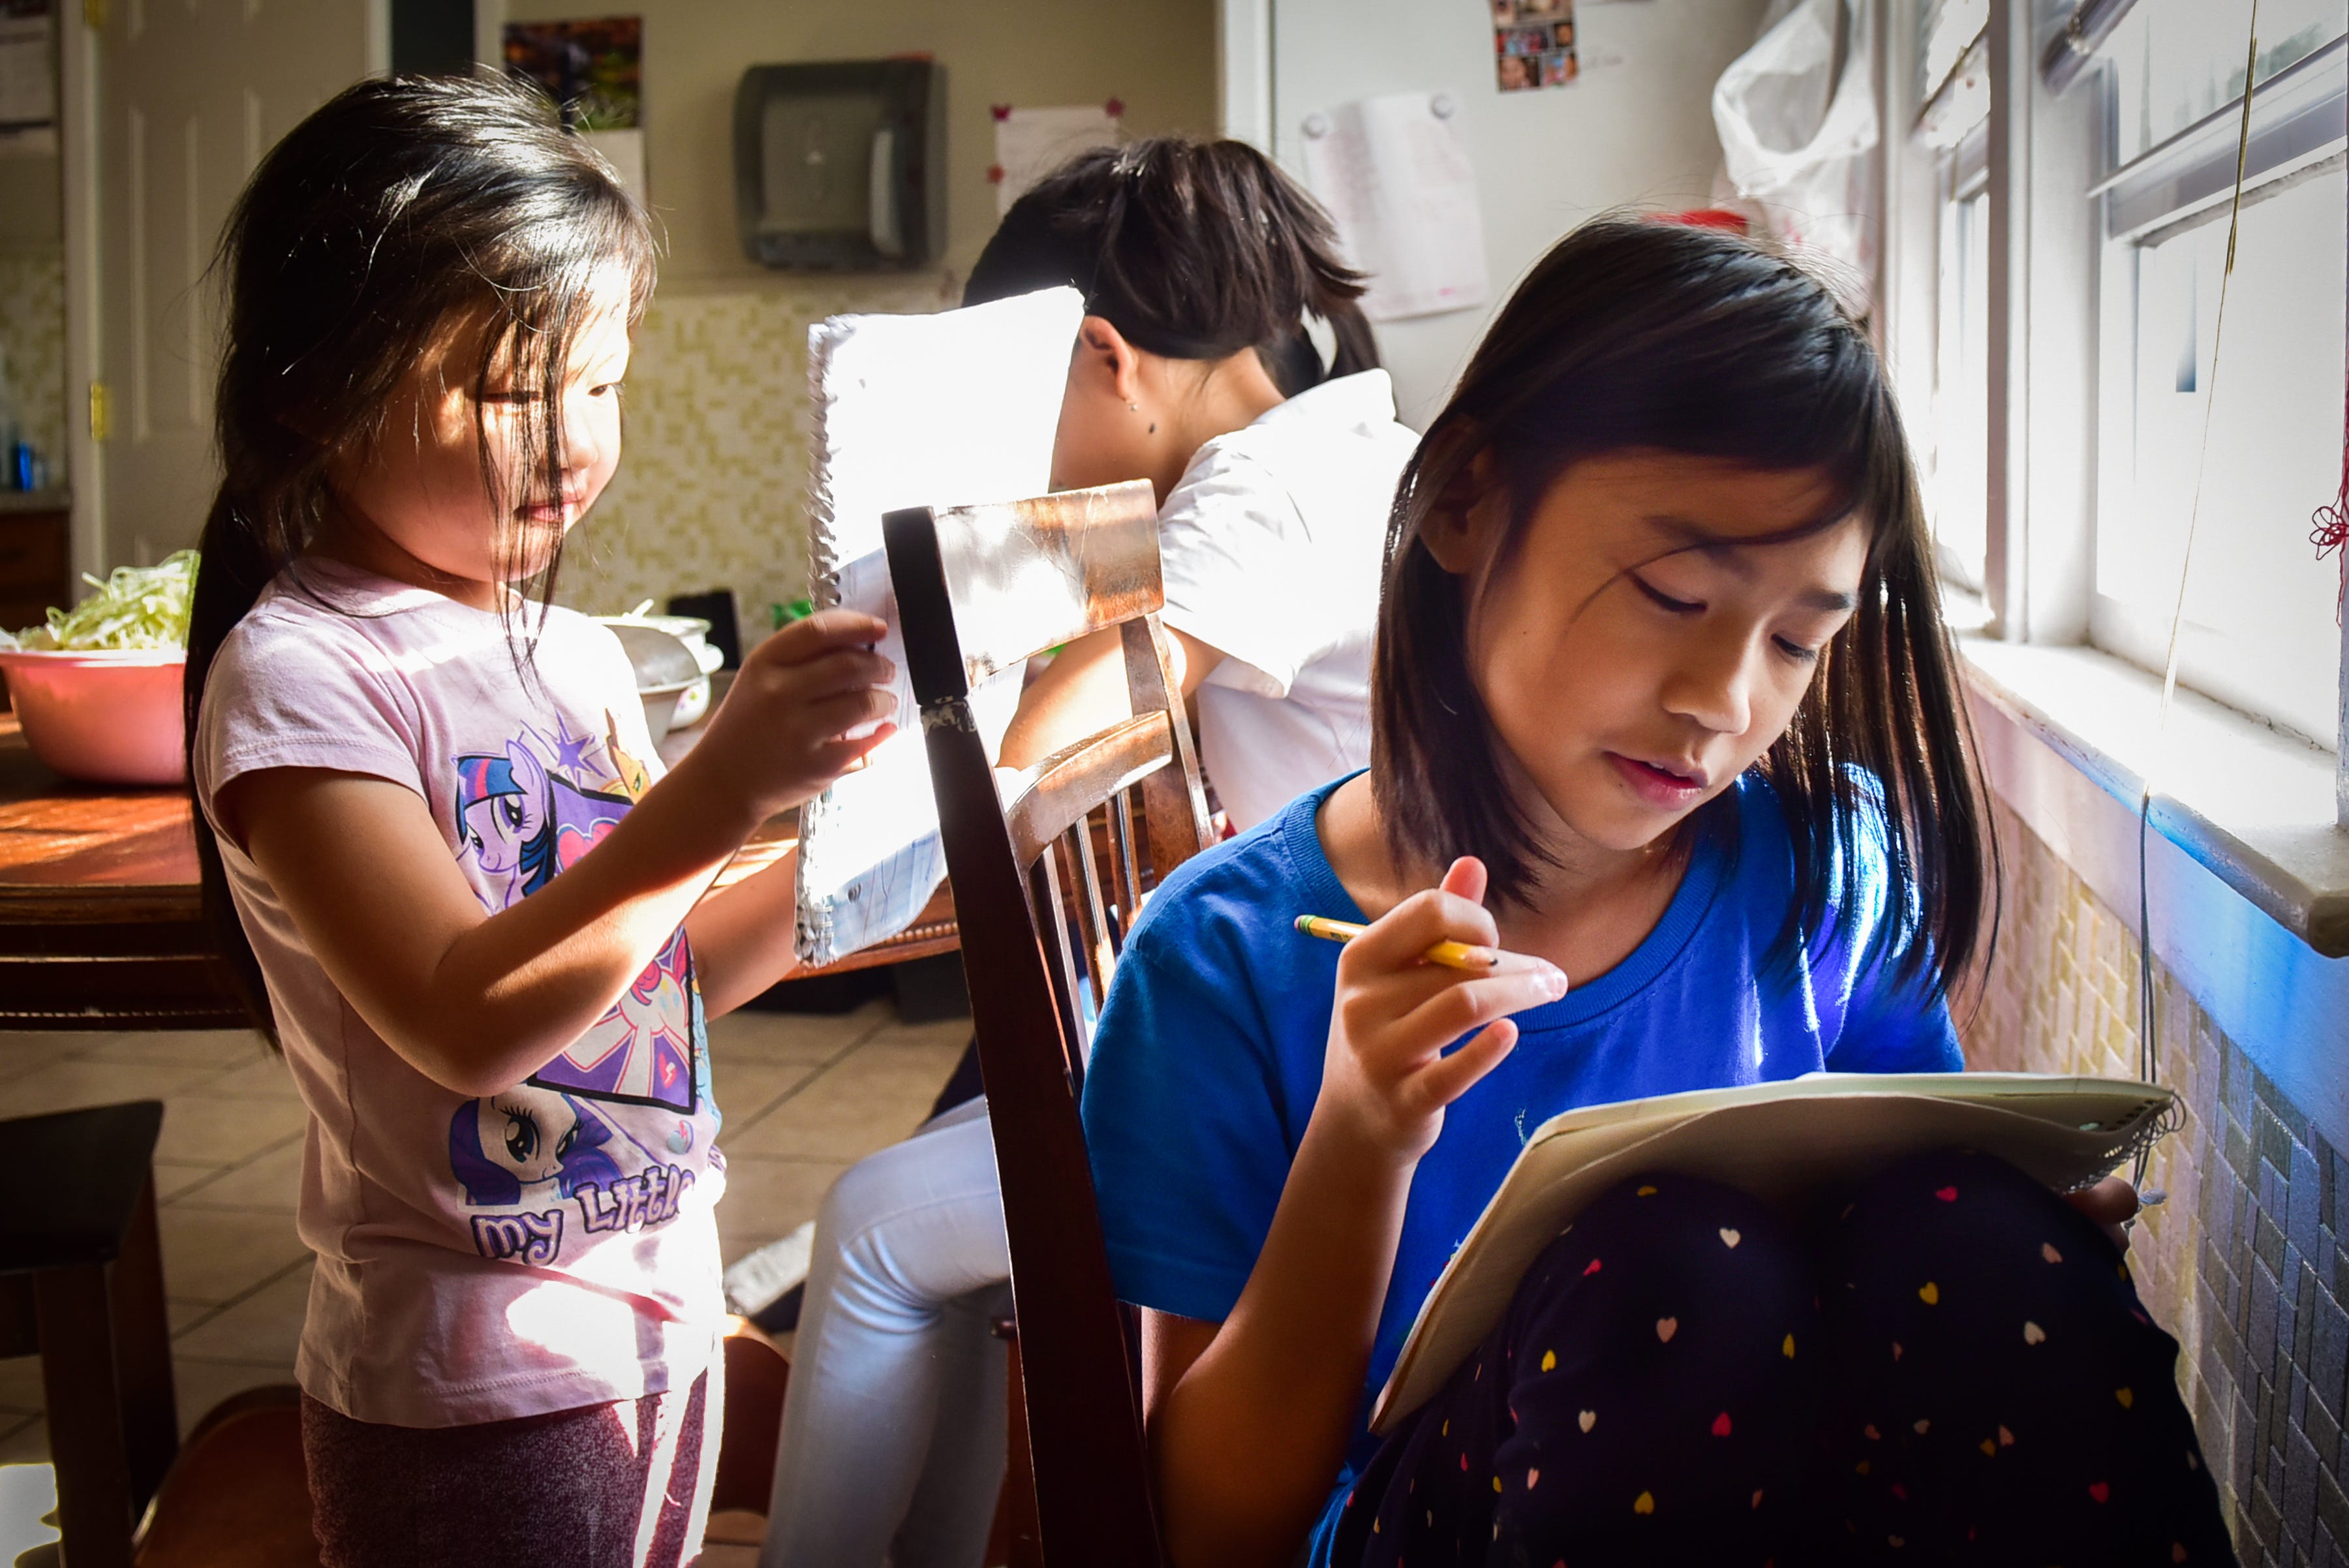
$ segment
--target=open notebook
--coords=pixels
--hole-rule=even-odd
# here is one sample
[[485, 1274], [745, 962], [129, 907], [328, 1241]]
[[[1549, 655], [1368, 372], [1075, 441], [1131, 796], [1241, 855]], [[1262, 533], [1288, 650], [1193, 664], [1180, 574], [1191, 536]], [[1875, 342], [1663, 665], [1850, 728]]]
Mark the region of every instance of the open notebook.
[[[843, 605], [881, 617], [891, 627], [879, 649], [896, 665], [897, 732], [802, 811], [795, 947], [805, 963], [824, 964], [894, 935], [911, 924], [945, 877], [925, 743], [905, 664], [883, 544], [884, 514], [914, 505], [943, 508], [1042, 494], [1049, 489], [1052, 450], [1071, 350], [1084, 306], [1079, 292], [1064, 287], [934, 315], [833, 317], [810, 329], [813, 462], [810, 525], [811, 598], [819, 608]], [[973, 711], [991, 754], [1018, 705], [1020, 671], [1003, 671], [973, 695]]]
[[1585, 1206], [1613, 1186], [1638, 1174], [1661, 1171], [1713, 1179], [1785, 1206], [1847, 1186], [1903, 1156], [1937, 1147], [1961, 1147], [1995, 1154], [2062, 1192], [2106, 1176], [2166, 1129], [2174, 1096], [2165, 1087], [2135, 1080], [2015, 1074], [1879, 1075], [1816, 1073], [1797, 1079], [1586, 1106], [1554, 1116], [1532, 1134], [1509, 1173], [1425, 1300], [1372, 1414], [1371, 1428], [1382, 1435], [1429, 1398], [1504, 1316], [1524, 1272]]

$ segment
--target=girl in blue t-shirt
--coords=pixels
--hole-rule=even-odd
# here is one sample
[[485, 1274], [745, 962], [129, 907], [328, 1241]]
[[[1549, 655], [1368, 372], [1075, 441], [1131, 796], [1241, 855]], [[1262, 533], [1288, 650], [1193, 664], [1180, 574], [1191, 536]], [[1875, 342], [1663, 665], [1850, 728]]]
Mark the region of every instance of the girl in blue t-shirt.
[[[1372, 764], [1184, 867], [1155, 895], [1112, 984], [1084, 1088], [1084, 1115], [1119, 1291], [1143, 1309], [1145, 1403], [1167, 1545], [1176, 1564], [1476, 1563], [2229, 1562], [2232, 1553], [2171, 1370], [2176, 1346], [2138, 1305], [2119, 1251], [2135, 1193], [2116, 1179], [2064, 1203], [2000, 1161], [1952, 1151], [1895, 1168], [1810, 1231], [1728, 1188], [1660, 1174], [1607, 1195], [1537, 1261], [1503, 1324], [1439, 1395], [1380, 1444], [1364, 1421], [1422, 1300], [1536, 1126], [1572, 1106], [1833, 1070], [1959, 1070], [1945, 991], [1983, 951], [1992, 863], [1912, 467], [1890, 388], [1861, 327], [1801, 269], [1738, 237], [1653, 223], [1601, 221], [1558, 244], [1506, 306], [1407, 469], [1392, 517], [1374, 672]], [[1445, 939], [1533, 955], [1528, 969], [1475, 975], [1420, 961]], [[1342, 950], [1292, 930], [1301, 912], [1371, 922]]]

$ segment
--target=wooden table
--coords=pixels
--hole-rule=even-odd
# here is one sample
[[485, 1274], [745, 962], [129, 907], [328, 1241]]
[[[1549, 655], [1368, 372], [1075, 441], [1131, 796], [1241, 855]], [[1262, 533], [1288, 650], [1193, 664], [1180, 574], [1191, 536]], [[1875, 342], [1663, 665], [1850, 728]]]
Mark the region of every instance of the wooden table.
[[[191, 808], [181, 791], [79, 784], [63, 779], [32, 758], [12, 712], [0, 711], [0, 1029], [165, 1030], [245, 1026], [247, 1019], [226, 965], [202, 919]], [[943, 888], [907, 931], [831, 965], [802, 971], [794, 978], [834, 974], [957, 950], [950, 893]], [[775, 862], [796, 843], [796, 822], [786, 815], [762, 827], [717, 880], [724, 887]], [[687, 749], [695, 731], [670, 737]]]
[[233, 982], [202, 920], [191, 807], [180, 791], [78, 784], [62, 779], [34, 759], [23, 741], [14, 712], [0, 712], [0, 1028], [118, 1030], [235, 1027], [247, 1022]]

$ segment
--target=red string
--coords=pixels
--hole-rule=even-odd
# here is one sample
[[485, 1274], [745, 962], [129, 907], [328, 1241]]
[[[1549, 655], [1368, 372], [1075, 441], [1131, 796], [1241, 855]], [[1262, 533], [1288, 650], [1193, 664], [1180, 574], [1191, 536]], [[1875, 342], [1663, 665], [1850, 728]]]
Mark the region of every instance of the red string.
[[2342, 587], [2336, 593], [2336, 625], [2341, 624], [2343, 601], [2349, 597], [2349, 423], [2344, 423], [2344, 472], [2341, 490], [2333, 504], [2320, 508], [2313, 514], [2311, 538], [2320, 560], [2337, 550], [2341, 555]]

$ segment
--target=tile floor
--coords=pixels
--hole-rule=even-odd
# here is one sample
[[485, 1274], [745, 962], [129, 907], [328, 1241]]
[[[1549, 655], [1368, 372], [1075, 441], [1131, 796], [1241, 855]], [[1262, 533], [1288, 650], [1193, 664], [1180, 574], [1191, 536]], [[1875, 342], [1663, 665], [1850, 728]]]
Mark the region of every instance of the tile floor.
[[[181, 1419], [184, 1430], [226, 1396], [256, 1385], [288, 1382], [305, 1304], [309, 1263], [294, 1227], [305, 1113], [284, 1067], [254, 1034], [228, 1032], [102, 1034], [0, 1033], [0, 1117], [157, 1096], [167, 1107], [155, 1162]], [[876, 1001], [840, 1017], [741, 1012], [712, 1023], [709, 1032], [730, 1181], [718, 1215], [728, 1261], [812, 1219], [823, 1191], [850, 1161], [905, 1137], [925, 1116], [969, 1035], [968, 1018], [921, 1025], [900, 1024], [891, 1003]], [[0, 1360], [0, 1465], [42, 1464], [47, 1457], [37, 1360]]]

